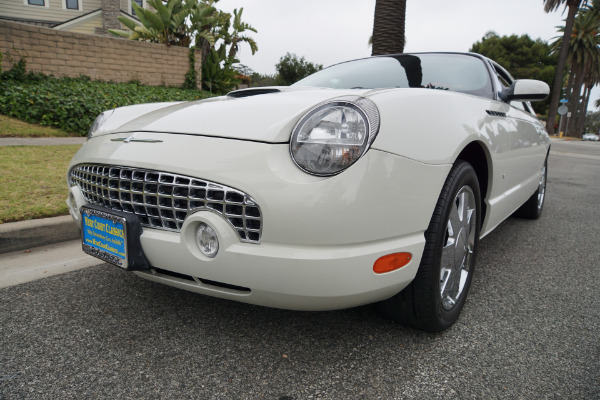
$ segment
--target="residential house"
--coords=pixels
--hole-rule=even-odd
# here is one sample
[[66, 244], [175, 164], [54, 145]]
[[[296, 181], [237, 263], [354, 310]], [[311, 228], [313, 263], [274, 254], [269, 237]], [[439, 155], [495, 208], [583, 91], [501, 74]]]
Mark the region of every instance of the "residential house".
[[147, 7], [146, 0], [0, 0], [0, 20], [5, 20], [22, 23], [37, 25], [58, 30], [81, 33], [106, 35], [108, 29], [123, 29], [117, 18], [119, 15], [136, 20], [132, 4], [134, 2], [143, 7]]

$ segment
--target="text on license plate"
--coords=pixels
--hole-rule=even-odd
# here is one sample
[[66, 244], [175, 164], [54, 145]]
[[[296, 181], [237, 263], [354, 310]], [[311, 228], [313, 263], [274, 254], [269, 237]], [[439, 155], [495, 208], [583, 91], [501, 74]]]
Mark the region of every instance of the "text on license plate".
[[125, 219], [120, 217], [112, 216], [89, 209], [82, 209], [82, 232], [83, 248], [85, 252], [103, 260], [125, 268], [127, 267], [126, 223]]

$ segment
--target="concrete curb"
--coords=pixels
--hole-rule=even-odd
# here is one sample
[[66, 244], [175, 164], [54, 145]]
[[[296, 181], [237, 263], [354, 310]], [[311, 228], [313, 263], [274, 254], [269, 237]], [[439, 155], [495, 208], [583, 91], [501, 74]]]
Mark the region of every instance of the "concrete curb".
[[80, 231], [78, 226], [73, 220], [71, 215], [57, 217], [0, 224], [0, 254], [5, 253], [32, 248], [36, 247], [80, 238]]

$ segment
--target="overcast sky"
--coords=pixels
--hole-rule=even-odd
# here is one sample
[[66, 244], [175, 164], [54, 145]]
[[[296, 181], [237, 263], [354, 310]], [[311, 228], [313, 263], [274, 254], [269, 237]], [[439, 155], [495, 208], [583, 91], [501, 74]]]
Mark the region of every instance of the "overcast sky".
[[[247, 45], [242, 45], [238, 57], [242, 63], [262, 74], [275, 74], [275, 65], [287, 51], [304, 57], [308, 61], [326, 66], [350, 59], [370, 56], [371, 52], [368, 41], [372, 33], [375, 0], [221, 0], [215, 5], [221, 10], [231, 12], [236, 8], [244, 8], [242, 19], [257, 29], [258, 33], [249, 32], [258, 44], [259, 50], [254, 56]], [[548, 14], [544, 13], [542, 0], [407, 0], [406, 23], [406, 52], [426, 51], [467, 51], [489, 31], [495, 31], [498, 35], [527, 34], [533, 39], [551, 40], [558, 35], [556, 25], [562, 25], [565, 17], [561, 10]], [[596, 86], [592, 99], [600, 98], [600, 90]]]

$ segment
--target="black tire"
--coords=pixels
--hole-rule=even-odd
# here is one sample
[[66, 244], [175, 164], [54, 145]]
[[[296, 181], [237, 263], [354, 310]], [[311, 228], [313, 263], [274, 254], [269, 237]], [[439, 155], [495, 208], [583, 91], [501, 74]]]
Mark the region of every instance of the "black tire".
[[[421, 330], [436, 332], [447, 329], [456, 322], [464, 305], [473, 275], [479, 238], [481, 219], [481, 201], [479, 183], [473, 167], [465, 161], [457, 160], [450, 172], [443, 187], [428, 228], [425, 233], [426, 244], [421, 262], [415, 278], [403, 291], [391, 298], [377, 304], [377, 308], [384, 316]], [[466, 204], [467, 212], [459, 211]]]
[[539, 184], [538, 188], [534, 194], [515, 212], [515, 216], [522, 218], [531, 219], [537, 219], [541, 216], [545, 199], [546, 190], [547, 174], [548, 169], [547, 166], [547, 157], [542, 168], [542, 173]]

